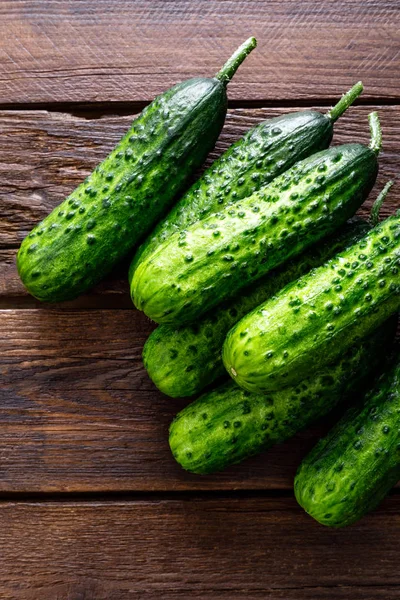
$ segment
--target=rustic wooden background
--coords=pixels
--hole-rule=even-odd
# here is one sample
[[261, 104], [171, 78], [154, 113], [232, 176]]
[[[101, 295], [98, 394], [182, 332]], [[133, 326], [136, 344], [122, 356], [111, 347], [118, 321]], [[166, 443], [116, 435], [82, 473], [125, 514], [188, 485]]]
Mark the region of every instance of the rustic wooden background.
[[[212, 75], [243, 39], [255, 34], [260, 44], [240, 69], [229, 88], [230, 110], [213, 158], [258, 120], [300, 107], [327, 107], [361, 77], [366, 89], [361, 101], [338, 123], [335, 141], [368, 139], [367, 112], [378, 108], [385, 133], [379, 185], [400, 172], [400, 0], [0, 0], [0, 598], [24, 600], [227, 599], [342, 599], [367, 600], [399, 598], [400, 493], [396, 489], [380, 508], [356, 525], [340, 532], [321, 527], [305, 515], [292, 497], [292, 481], [298, 462], [328, 425], [323, 423], [265, 454], [210, 478], [185, 474], [170, 457], [166, 432], [173, 415], [186, 403], [161, 396], [148, 379], [140, 359], [143, 342], [153, 326], [130, 306], [125, 266], [84, 297], [63, 305], [41, 306], [23, 290], [14, 265], [16, 249], [28, 231], [72, 190], [110, 150], [138, 111], [158, 93], [179, 80], [196, 75]], [[387, 213], [400, 206], [400, 183], [395, 185], [384, 209]]]

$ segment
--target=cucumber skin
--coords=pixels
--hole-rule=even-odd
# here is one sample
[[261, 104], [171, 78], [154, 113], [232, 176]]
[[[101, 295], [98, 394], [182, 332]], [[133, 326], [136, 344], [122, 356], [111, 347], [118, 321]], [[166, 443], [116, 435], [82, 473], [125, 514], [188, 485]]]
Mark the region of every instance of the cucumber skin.
[[[203, 175], [184, 195], [137, 250], [129, 269], [129, 282], [131, 282], [136, 267], [162, 243], [172, 235], [185, 229], [192, 224], [221, 209], [222, 205], [234, 203], [248, 196], [267, 184], [300, 160], [320, 150], [328, 148], [333, 136], [333, 124], [327, 116], [315, 111], [302, 111], [273, 118], [262, 122], [251, 129], [208, 168]], [[280, 134], [275, 133], [280, 130]]]
[[310, 368], [320, 370], [324, 365], [334, 362], [349, 346], [353, 341], [364, 337], [400, 308], [400, 212], [374, 227], [360, 242], [342, 252], [322, 266], [286, 286], [273, 298], [268, 300], [241, 320], [228, 334], [223, 347], [223, 360], [226, 369], [240, 386], [253, 392], [267, 392], [289, 385], [294, 385], [306, 375]]
[[304, 380], [297, 386], [285, 388], [267, 395], [251, 393], [240, 388], [231, 381], [204, 395], [181, 411], [171, 425], [169, 443], [174, 457], [185, 470], [200, 474], [214, 473], [243, 460], [287, 439], [330, 411], [333, 407], [364, 385], [366, 379], [382, 360], [395, 335], [397, 319], [392, 317], [367, 339], [346, 353], [339, 362]]
[[355, 522], [379, 504], [400, 477], [400, 448], [399, 439], [400, 417], [400, 358], [398, 354], [396, 364], [380, 378], [361, 406], [356, 406], [347, 411], [343, 417], [331, 430], [326, 437], [320, 440], [303, 461], [296, 475], [294, 486], [296, 498], [305, 511], [322, 524], [334, 527], [343, 527]]
[[31, 232], [22, 243], [17, 259], [18, 272], [28, 291], [39, 300], [54, 302], [74, 298], [94, 285], [147, 234], [154, 224], [164, 213], [212, 148], [223, 126], [227, 107], [225, 86], [216, 79], [197, 78], [178, 84], [154, 100], [133, 123], [130, 129], [111, 153], [78, 188]]
[[335, 230], [354, 214], [367, 196], [375, 181], [378, 168], [376, 154], [361, 144], [349, 144], [331, 148], [298, 162], [295, 166], [273, 180], [269, 185], [231, 207], [198, 222], [179, 234], [174, 234], [149, 257], [139, 264], [132, 279], [131, 292], [135, 306], [156, 322], [179, 324], [190, 322], [235, 293]]
[[320, 243], [314, 248], [307, 250], [299, 257], [292, 260], [262, 279], [250, 288], [244, 290], [239, 296], [227, 301], [206, 315], [196, 323], [178, 327], [167, 325], [161, 325], [151, 333], [144, 346], [143, 353], [144, 364], [151, 379], [162, 392], [172, 397], [184, 397], [194, 395], [226, 373], [222, 362], [221, 351], [226, 334], [238, 321], [257, 306], [272, 296], [288, 283], [323, 263], [339, 251], [358, 240], [370, 229], [370, 225], [362, 219], [354, 218], [343, 226], [341, 230]]

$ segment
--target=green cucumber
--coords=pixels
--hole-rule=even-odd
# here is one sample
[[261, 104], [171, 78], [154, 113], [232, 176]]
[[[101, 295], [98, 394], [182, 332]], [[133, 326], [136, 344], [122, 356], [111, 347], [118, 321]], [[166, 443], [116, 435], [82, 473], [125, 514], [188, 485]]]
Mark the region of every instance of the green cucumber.
[[289, 438], [318, 418], [326, 414], [337, 404], [357, 391], [369, 375], [380, 363], [395, 335], [397, 319], [392, 317], [367, 339], [347, 352], [339, 361], [303, 381], [297, 386], [285, 388], [267, 395], [252, 393], [239, 388], [232, 380], [205, 394], [182, 410], [171, 424], [169, 441], [171, 450], [178, 463], [186, 470], [200, 474], [213, 473], [245, 459]]
[[326, 115], [316, 111], [303, 111], [281, 116], [264, 121], [251, 129], [222, 155], [184, 195], [165, 218], [156, 227], [137, 251], [130, 267], [129, 282], [139, 262], [156, 250], [158, 246], [173, 234], [181, 231], [210, 214], [219, 210], [224, 205], [235, 203], [266, 185], [301, 159], [328, 147], [332, 139], [334, 122], [341, 116], [360, 94], [363, 89], [362, 83], [358, 81]]
[[369, 148], [359, 144], [347, 144], [322, 151], [298, 163], [261, 190], [235, 204], [188, 227], [186, 231], [174, 234], [138, 265], [132, 280], [131, 291], [135, 306], [156, 322], [180, 324], [192, 321], [225, 299], [234, 295], [238, 290], [259, 278], [335, 230], [351, 217], [366, 198], [376, 179], [378, 168], [377, 159], [379, 132], [375, 131], [375, 117], [370, 118], [373, 139]]
[[269, 392], [301, 381], [311, 370], [320, 369], [333, 362], [356, 340], [364, 337], [400, 308], [400, 212], [376, 226], [359, 242], [340, 253], [321, 267], [289, 284], [274, 297], [262, 304], [240, 321], [228, 334], [223, 347], [223, 360], [226, 368], [238, 385], [250, 391], [259, 392]]
[[305, 511], [322, 524], [335, 527], [342, 527], [353, 523], [377, 506], [400, 477], [400, 447], [399, 440], [400, 418], [400, 357], [398, 354], [396, 363], [386, 374], [381, 377], [367, 396], [363, 405], [350, 408], [325, 438], [321, 439], [301, 464], [296, 476], [294, 486], [296, 498]]
[[172, 397], [190, 396], [199, 392], [206, 386], [225, 373], [221, 355], [221, 350], [226, 334], [238, 321], [257, 306], [275, 294], [288, 283], [323, 263], [339, 251], [359, 240], [370, 228], [367, 222], [358, 218], [354, 218], [343, 226], [339, 233], [324, 240], [314, 248], [306, 250], [300, 257], [293, 259], [278, 269], [263, 278], [250, 288], [245, 289], [239, 296], [225, 302], [193, 324], [176, 327], [169, 325], [161, 325], [150, 335], [145, 344], [143, 352], [143, 361], [150, 377], [158, 388], [164, 393]]
[[255, 38], [250, 38], [238, 50], [214, 79], [198, 78], [178, 84], [155, 99], [133, 123], [130, 129], [111, 153], [78, 188], [25, 238], [18, 253], [17, 264], [20, 277], [30, 293], [40, 300], [52, 302], [74, 298], [94, 285], [147, 234], [165, 212], [213, 147], [223, 126], [227, 108], [226, 85], [242, 61], [256, 45]]

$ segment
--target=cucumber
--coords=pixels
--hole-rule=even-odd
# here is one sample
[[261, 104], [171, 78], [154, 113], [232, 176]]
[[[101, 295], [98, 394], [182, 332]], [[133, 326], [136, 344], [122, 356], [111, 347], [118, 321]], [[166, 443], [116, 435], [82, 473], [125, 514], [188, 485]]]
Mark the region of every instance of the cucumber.
[[314, 248], [305, 251], [300, 257], [293, 259], [252, 286], [246, 289], [238, 296], [224, 303], [193, 324], [176, 327], [169, 325], [161, 325], [150, 335], [145, 344], [143, 352], [143, 361], [150, 377], [160, 390], [171, 397], [182, 397], [196, 394], [219, 377], [225, 374], [221, 356], [221, 350], [226, 335], [233, 325], [254, 308], [276, 293], [288, 283], [321, 264], [341, 250], [359, 240], [371, 228], [367, 222], [358, 218], [354, 218], [343, 226], [339, 233], [329, 237]]
[[224, 123], [227, 107], [226, 86], [240, 64], [257, 43], [251, 38], [240, 47], [214, 79], [200, 78], [192, 79], [176, 85], [154, 100], [133, 123], [130, 129], [111, 153], [78, 188], [25, 238], [18, 253], [17, 264], [20, 277], [30, 293], [40, 300], [54, 302], [74, 298], [95, 284], [150, 231], [188, 181], [194, 172], [203, 162], [215, 143]]
[[231, 381], [202, 396], [182, 410], [171, 424], [169, 440], [171, 450], [178, 463], [186, 470], [200, 474], [216, 472], [241, 461], [289, 438], [318, 418], [329, 412], [337, 403], [355, 392], [381, 361], [395, 334], [398, 319], [393, 317], [368, 338], [350, 350], [336, 363], [303, 381], [297, 386], [285, 388], [267, 395], [251, 393], [240, 388]]
[[321, 439], [302, 463], [295, 478], [294, 488], [297, 501], [312, 517], [322, 524], [335, 527], [341, 527], [352, 524], [378, 505], [391, 488], [400, 479], [400, 448], [399, 439], [400, 417], [400, 355], [397, 353], [397, 360], [388, 372], [379, 379], [375, 386], [367, 396], [363, 405], [351, 408], [333, 428], [325, 438]]
[[334, 122], [341, 116], [360, 94], [363, 89], [362, 82], [357, 82], [326, 115], [316, 111], [303, 111], [281, 116], [264, 121], [251, 129], [222, 155], [184, 195], [165, 218], [156, 227], [137, 251], [129, 269], [129, 281], [131, 282], [136, 265], [156, 250], [158, 246], [173, 234], [179, 232], [225, 205], [234, 203], [263, 187], [298, 161], [318, 151], [328, 147], [332, 139]]
[[262, 304], [240, 321], [228, 334], [223, 347], [223, 360], [226, 368], [239, 386], [254, 392], [268, 392], [279, 389], [283, 386], [294, 385], [308, 375], [310, 369], [315, 370], [335, 361], [351, 344], [367, 335], [381, 323], [400, 309], [400, 212], [376, 226], [359, 242], [340, 253], [321, 267], [289, 284], [274, 297]]
[[192, 225], [180, 233], [175, 233], [139, 264], [133, 276], [131, 290], [135, 306], [156, 322], [180, 324], [194, 320], [214, 306], [313, 244], [339, 227], [352, 216], [367, 196], [375, 181], [378, 169], [377, 154], [379, 150], [380, 129], [375, 130], [375, 118], [371, 117], [371, 128], [374, 124], [371, 149], [359, 144], [347, 144], [322, 151], [299, 162], [264, 188], [230, 207], [223, 207], [220, 213], [214, 214]]

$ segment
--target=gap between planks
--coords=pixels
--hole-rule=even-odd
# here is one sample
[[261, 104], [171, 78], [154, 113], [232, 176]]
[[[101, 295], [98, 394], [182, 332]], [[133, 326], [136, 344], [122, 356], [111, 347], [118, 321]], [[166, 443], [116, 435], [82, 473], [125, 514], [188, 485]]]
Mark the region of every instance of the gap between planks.
[[[75, 102], [19, 103], [12, 104], [0, 103], [0, 111], [4, 112], [33, 111], [46, 111], [50, 113], [65, 113], [76, 117], [90, 119], [99, 119], [105, 116], [127, 116], [141, 112], [151, 102], [144, 100], [142, 101], [127, 101], [93, 102], [87, 103]], [[308, 109], [317, 105], [322, 108], [334, 105], [339, 100], [337, 95], [330, 98], [320, 98], [316, 97], [287, 99], [283, 98], [254, 100], [250, 99], [228, 100], [228, 109], [287, 108], [287, 109], [300, 108]], [[353, 106], [375, 107], [376, 105], [393, 107], [400, 106], [400, 98], [390, 98], [367, 96], [360, 96]]]
[[[108, 491], [84, 491], [80, 492], [72, 491], [53, 492], [49, 491], [39, 492], [0, 492], [0, 505], [11, 503], [28, 503], [33, 504], [45, 502], [60, 503], [68, 502], [91, 503], [99, 502], [104, 503], [116, 503], [120, 502], [129, 503], [139, 502], [182, 501], [189, 500], [204, 501], [217, 498], [221, 500], [228, 499], [254, 499], [267, 500], [292, 498], [294, 492], [290, 489], [253, 489], [231, 490], [227, 489], [193, 490], [165, 490], [143, 491], [116, 490]], [[394, 488], [389, 494], [400, 496], [400, 489]]]
[[[238, 500], [242, 499], [263, 500], [293, 499], [294, 494], [292, 489], [270, 488], [272, 489], [248, 489], [236, 490], [222, 489], [198, 490], [192, 489], [175, 491], [171, 490], [137, 491], [115, 490], [110, 491], [54, 492], [47, 491], [41, 492], [0, 492], [0, 506], [13, 503], [35, 504], [48, 503], [85, 503], [89, 504], [96, 503], [124, 503], [147, 502], [152, 503], [172, 501], [180, 502], [186, 500], [205, 501], [217, 499], [222, 500]], [[400, 497], [400, 487], [395, 487], [390, 490], [386, 497], [394, 497], [396, 502]]]

